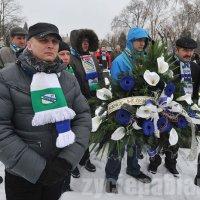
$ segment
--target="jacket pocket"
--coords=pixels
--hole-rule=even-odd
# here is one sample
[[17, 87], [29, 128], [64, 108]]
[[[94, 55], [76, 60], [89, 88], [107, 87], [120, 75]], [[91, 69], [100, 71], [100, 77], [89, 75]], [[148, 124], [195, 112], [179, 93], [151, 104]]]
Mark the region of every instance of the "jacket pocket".
[[41, 148], [42, 146], [42, 142], [37, 140], [38, 141], [25, 138], [22, 138], [22, 140], [30, 146], [36, 146]]

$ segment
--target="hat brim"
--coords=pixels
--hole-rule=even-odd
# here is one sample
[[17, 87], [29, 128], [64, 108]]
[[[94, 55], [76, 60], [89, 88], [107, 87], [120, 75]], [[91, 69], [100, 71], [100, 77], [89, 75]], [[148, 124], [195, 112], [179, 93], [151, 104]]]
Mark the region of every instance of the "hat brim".
[[62, 41], [62, 39], [60, 35], [58, 33], [50, 31], [46, 31], [48, 32], [44, 32], [39, 34], [33, 37], [42, 38], [43, 38], [48, 35], [52, 35], [56, 37], [59, 41]]
[[27, 34], [28, 33], [20, 32], [15, 32], [17, 33], [13, 33], [11, 36], [11, 37], [18, 36], [26, 36]]
[[187, 45], [189, 46], [181, 45], [176, 45], [176, 47], [187, 49], [189, 49], [193, 50], [197, 48], [197, 45]]

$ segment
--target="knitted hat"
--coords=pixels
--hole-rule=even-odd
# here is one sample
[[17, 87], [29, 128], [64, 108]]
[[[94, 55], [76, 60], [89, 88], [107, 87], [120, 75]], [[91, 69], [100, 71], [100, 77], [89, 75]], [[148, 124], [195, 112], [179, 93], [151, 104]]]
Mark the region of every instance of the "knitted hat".
[[176, 46], [179, 47], [189, 49], [193, 49], [197, 48], [197, 44], [196, 41], [188, 37], [181, 37], [183, 38], [179, 38], [176, 42]]
[[58, 40], [62, 41], [62, 39], [60, 35], [59, 36], [59, 31], [57, 27], [55, 25], [48, 23], [39, 23], [35, 24], [29, 28], [28, 32], [28, 36], [27, 40], [28, 40], [32, 37], [37, 37], [42, 38], [46, 36], [52, 34], [50, 35], [55, 35], [55, 36]]
[[62, 42], [59, 43], [59, 48], [58, 52], [65, 50], [69, 51], [70, 53], [70, 48], [68, 44], [62, 41]]
[[24, 36], [28, 34], [27, 33], [23, 28], [19, 27], [15, 27], [11, 29], [10, 32], [10, 37], [12, 37], [22, 35]]

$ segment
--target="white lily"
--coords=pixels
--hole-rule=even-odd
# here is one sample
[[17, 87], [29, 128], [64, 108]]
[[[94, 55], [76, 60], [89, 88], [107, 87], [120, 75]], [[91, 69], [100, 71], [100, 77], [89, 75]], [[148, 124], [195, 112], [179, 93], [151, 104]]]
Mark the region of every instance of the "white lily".
[[134, 121], [134, 124], [133, 122], [132, 127], [136, 130], [140, 130], [143, 129], [139, 126], [138, 125], [136, 121]]
[[110, 85], [110, 82], [108, 78], [106, 77], [105, 76], [104, 81], [106, 86]]
[[169, 107], [172, 109], [168, 109], [173, 112], [182, 113], [183, 109], [182, 105], [174, 101], [172, 101], [169, 105]]
[[[95, 111], [95, 116], [99, 116], [99, 117], [103, 118], [107, 116], [107, 111], [106, 110], [104, 111], [104, 108], [101, 106], [99, 106]], [[104, 112], [102, 112], [103, 110]]]
[[194, 118], [190, 117], [190, 119], [194, 125], [195, 124], [200, 125], [200, 118]]
[[90, 132], [96, 132], [97, 131], [99, 127], [102, 122], [102, 118], [98, 116], [94, 116], [96, 117], [92, 118], [92, 131]]
[[195, 111], [200, 111], [200, 107], [196, 104], [195, 103], [192, 107], [191, 105], [191, 109]]
[[95, 116], [100, 116], [100, 112], [101, 112], [103, 108], [104, 107], [100, 106], [95, 110]]
[[148, 84], [152, 86], [156, 86], [160, 80], [160, 76], [155, 72], [151, 72], [148, 70], [147, 69], [144, 73], [143, 77]]
[[160, 131], [158, 130], [157, 129], [154, 133], [154, 134], [156, 138], [160, 138]]
[[105, 118], [107, 116], [108, 112], [107, 111], [103, 111], [105, 112], [101, 115], [101, 118]]
[[177, 144], [178, 140], [178, 135], [175, 129], [173, 128], [172, 128], [169, 135], [169, 142], [171, 146], [172, 144], [172, 146], [176, 144]]
[[187, 103], [187, 104], [191, 105], [193, 103], [191, 94], [186, 94], [176, 99], [178, 101], [186, 101]]
[[96, 94], [97, 98], [98, 98], [102, 100], [108, 100], [112, 98], [112, 93], [109, 89], [105, 88], [103, 88], [98, 90], [97, 90]]
[[158, 73], [163, 74], [168, 71], [169, 67], [169, 64], [168, 63], [164, 61], [164, 57], [162, 56], [158, 58], [157, 59], [158, 69]]
[[136, 112], [136, 116], [138, 117], [147, 119], [151, 117], [150, 116], [151, 111], [145, 106], [142, 106], [138, 108]]
[[171, 70], [169, 70], [167, 74], [169, 77], [169, 78], [173, 78], [174, 76], [174, 72]]
[[157, 112], [157, 108], [156, 106], [151, 104], [148, 104], [144, 106], [141, 106], [137, 109], [136, 114], [137, 117], [143, 118], [147, 119], [150, 118], [153, 112]]
[[115, 141], [121, 140], [125, 135], [125, 128], [124, 127], [120, 127], [116, 129], [111, 136], [111, 139]]

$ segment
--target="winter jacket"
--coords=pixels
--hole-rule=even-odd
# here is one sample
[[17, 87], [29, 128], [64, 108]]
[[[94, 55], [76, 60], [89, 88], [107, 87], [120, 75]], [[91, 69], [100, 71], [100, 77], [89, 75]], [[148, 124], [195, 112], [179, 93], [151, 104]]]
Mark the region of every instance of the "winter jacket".
[[[101, 67], [103, 67], [105, 69], [110, 68], [111, 62], [111, 57], [109, 53], [105, 51], [106, 52], [102, 52], [100, 49], [99, 52], [98, 50], [95, 54], [96, 59], [97, 57], [98, 63], [102, 65]], [[102, 59], [103, 55], [104, 53], [105, 59], [105, 60]]]
[[[82, 93], [87, 99], [92, 97], [95, 96], [96, 93], [91, 91], [90, 90], [88, 82], [86, 79], [86, 74], [84, 69], [80, 58], [72, 55], [71, 58], [70, 64], [73, 68], [75, 75], [79, 83], [81, 90]], [[94, 62], [98, 73], [99, 74], [98, 77], [101, 77], [102, 75], [102, 70], [99, 66], [98, 62], [94, 56], [92, 56]]]
[[[141, 28], [133, 28], [129, 30], [127, 37], [126, 49], [117, 57], [116, 57], [112, 63], [111, 70], [111, 75], [112, 79], [117, 81], [120, 74], [120, 73], [125, 72], [130, 72], [133, 70], [134, 66], [134, 54], [142, 54], [145, 52], [134, 52], [133, 45], [133, 41], [134, 41], [141, 38], [147, 38], [147, 40], [146, 41], [148, 42], [149, 36], [146, 30]], [[146, 43], [145, 47], [146, 49], [147, 44], [147, 43]]]
[[68, 106], [74, 110], [76, 114], [75, 118], [71, 122], [71, 128], [76, 135], [75, 143], [64, 148], [60, 149], [56, 148], [56, 141], [57, 135], [55, 127], [55, 124], [49, 124], [41, 126], [31, 126], [34, 113], [31, 102], [30, 91], [30, 85], [32, 80], [31, 75], [33, 68], [23, 61], [23, 53], [19, 59], [18, 64], [14, 64], [8, 67], [4, 68], [0, 71], [0, 106], [1, 110], [0, 115], [0, 160], [5, 166], [7, 172], [20, 176], [32, 183], [36, 183], [46, 165], [46, 161], [58, 157], [62, 158], [71, 164], [73, 168], [77, 165], [88, 146], [89, 135], [91, 128], [91, 117], [89, 111], [89, 107], [84, 96], [81, 94], [79, 85], [75, 77], [67, 72], [64, 68], [59, 65], [56, 72], [59, 76], [59, 81], [65, 96], [67, 100]]
[[2, 47], [0, 50], [0, 68], [2, 68], [12, 63], [15, 63], [16, 59], [16, 55], [14, 51], [9, 47]]
[[[73, 50], [72, 51], [71, 59], [70, 61], [70, 65], [73, 67], [75, 75], [79, 83], [81, 90], [83, 94], [87, 99], [91, 97], [96, 95], [96, 93], [95, 92], [91, 92], [89, 87], [88, 80], [86, 80], [86, 74], [82, 64], [80, 56], [85, 55], [90, 55], [90, 53], [88, 52], [92, 51], [93, 52], [97, 50], [98, 46], [98, 40], [97, 36], [92, 30], [86, 29], [81, 29], [77, 30], [73, 30], [70, 35], [70, 42]], [[96, 70], [98, 74], [98, 78], [101, 84], [102, 82], [103, 84], [102, 70], [98, 63], [97, 58], [96, 60], [95, 56], [92, 56], [93, 60], [95, 64]], [[89, 51], [85, 53], [83, 52], [81, 47], [82, 41], [84, 38], [88, 38], [89, 40]]]

